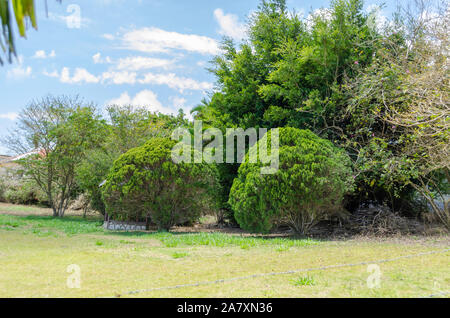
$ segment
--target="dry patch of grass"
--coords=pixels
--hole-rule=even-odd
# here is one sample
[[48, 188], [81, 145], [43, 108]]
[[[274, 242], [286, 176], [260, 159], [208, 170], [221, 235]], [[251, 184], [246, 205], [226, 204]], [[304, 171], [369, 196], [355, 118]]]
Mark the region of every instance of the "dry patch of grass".
[[[52, 210], [46, 207], [32, 206], [17, 205], [6, 203], [0, 202], [0, 214], [12, 215], [23, 216], [27, 216], [31, 215], [36, 216], [52, 216]], [[66, 216], [83, 216], [83, 211], [68, 210], [66, 213]], [[97, 219], [101, 217], [97, 214], [93, 213], [89, 213], [88, 216], [89, 219]]]
[[0, 201], [0, 214], [19, 215], [25, 216], [28, 215], [46, 216], [50, 216], [53, 214], [52, 213], [51, 209], [32, 206], [12, 205], [14, 204], [2, 203]]

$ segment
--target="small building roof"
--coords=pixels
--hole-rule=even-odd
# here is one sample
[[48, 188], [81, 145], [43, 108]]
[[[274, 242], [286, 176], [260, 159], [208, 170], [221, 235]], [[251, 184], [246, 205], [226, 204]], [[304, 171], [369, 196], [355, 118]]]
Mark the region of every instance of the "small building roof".
[[41, 156], [45, 156], [45, 151], [41, 150], [35, 150], [15, 156], [1, 155], [0, 156], [0, 166], [9, 166], [18, 164], [17, 161], [19, 161], [19, 160], [27, 157], [33, 155], [38, 154]]

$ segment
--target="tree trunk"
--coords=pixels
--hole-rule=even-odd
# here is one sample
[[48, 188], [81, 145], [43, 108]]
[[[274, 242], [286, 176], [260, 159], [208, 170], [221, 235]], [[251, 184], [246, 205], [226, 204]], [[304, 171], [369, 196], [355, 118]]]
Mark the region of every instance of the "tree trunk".
[[148, 214], [146, 217], [146, 231], [149, 231], [150, 229], [150, 220]]
[[422, 188], [412, 183], [412, 186], [427, 200], [431, 207], [434, 213], [442, 224], [448, 229], [450, 228], [450, 214], [447, 207], [448, 207], [448, 203], [445, 201], [443, 202], [444, 206], [443, 210], [438, 207], [432, 196], [429, 192], [425, 184]]
[[87, 209], [88, 211], [88, 206], [86, 206], [88, 205], [84, 206], [83, 211], [83, 219], [86, 219]]

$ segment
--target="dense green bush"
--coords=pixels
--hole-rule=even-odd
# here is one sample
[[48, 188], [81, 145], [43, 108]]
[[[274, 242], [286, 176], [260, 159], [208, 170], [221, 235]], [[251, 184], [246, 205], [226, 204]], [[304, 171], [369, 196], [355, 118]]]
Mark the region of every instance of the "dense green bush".
[[[341, 132], [348, 124], [349, 120], [342, 122], [341, 105], [351, 117], [352, 112], [346, 110], [349, 101], [343, 98], [336, 100], [334, 96], [341, 97], [340, 91], [347, 91], [342, 85], [344, 81], [355, 77], [359, 71], [372, 63], [374, 52], [379, 46], [379, 33], [371, 24], [373, 16], [366, 12], [363, 0], [332, 0], [326, 10], [314, 12], [306, 21], [289, 9], [287, 0], [263, 0], [249, 20], [248, 29], [248, 39], [241, 44], [237, 44], [232, 41], [223, 41], [222, 54], [213, 59], [212, 69], [217, 81], [217, 88], [211, 96], [195, 109], [196, 118], [222, 129], [230, 127], [241, 127], [245, 129], [252, 127], [292, 127], [311, 130], [324, 138], [336, 141], [356, 140], [348, 134], [348, 139], [340, 139]], [[228, 193], [237, 170], [221, 168], [221, 178]]]
[[176, 164], [172, 161], [171, 152], [176, 143], [168, 138], [153, 138], [143, 146], [132, 149], [117, 159], [114, 163], [107, 178], [103, 191], [104, 200], [108, 214], [117, 220], [150, 220], [156, 224], [160, 230], [168, 230], [175, 225], [196, 221], [201, 215], [213, 207], [213, 202], [211, 196], [213, 190], [217, 189], [216, 180], [216, 170], [214, 166], [203, 164], [190, 164], [184, 163]]
[[103, 202], [100, 184], [104, 181], [113, 162], [113, 157], [101, 149], [97, 149], [89, 152], [85, 159], [81, 162], [76, 171], [76, 180], [79, 188], [82, 193], [85, 194], [86, 198], [89, 202], [89, 207], [94, 210], [97, 211], [103, 215], [105, 214], [105, 206]]
[[105, 213], [105, 206], [102, 199], [102, 192], [99, 186], [106, 178], [113, 163], [119, 156], [125, 153], [129, 150], [143, 145], [149, 139], [155, 137], [165, 137], [170, 136], [173, 130], [177, 127], [187, 124], [181, 112], [176, 116], [153, 113], [144, 107], [126, 106], [113, 106], [107, 107], [107, 119], [108, 125], [104, 126], [105, 131], [105, 137], [100, 147], [88, 151], [84, 159], [76, 168], [76, 179], [79, 190], [84, 193], [89, 201], [89, 207], [94, 210], [99, 212], [104, 215]]
[[[259, 232], [267, 232], [278, 225], [288, 225], [298, 233], [306, 233], [318, 222], [340, 211], [345, 194], [351, 191], [353, 186], [353, 180], [350, 159], [343, 151], [336, 147], [329, 141], [320, 138], [308, 130], [300, 130], [293, 128], [281, 128], [279, 132], [280, 138], [279, 158], [280, 164], [278, 171], [270, 176], [261, 174], [262, 163], [248, 163], [248, 154], [245, 162], [241, 164], [238, 175], [233, 184], [230, 194], [230, 203], [235, 213], [235, 218], [243, 229]], [[256, 151], [260, 142], [270, 142], [271, 133], [267, 133], [257, 144], [251, 148], [249, 152]]]

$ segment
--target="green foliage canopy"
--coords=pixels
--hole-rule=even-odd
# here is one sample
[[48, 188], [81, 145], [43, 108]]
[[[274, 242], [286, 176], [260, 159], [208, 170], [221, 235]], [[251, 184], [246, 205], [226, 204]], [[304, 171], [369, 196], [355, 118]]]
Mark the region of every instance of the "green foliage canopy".
[[171, 135], [173, 128], [188, 125], [182, 114], [175, 116], [154, 113], [142, 107], [126, 106], [116, 106], [112, 105], [107, 108], [107, 122], [104, 128], [104, 138], [97, 148], [89, 150], [85, 157], [77, 167], [77, 183], [81, 191], [85, 193], [90, 202], [90, 207], [95, 210], [103, 214], [105, 213], [105, 206], [102, 197], [100, 185], [106, 178], [113, 163], [119, 156], [134, 148], [141, 146], [147, 141], [154, 137], [167, 137]]
[[19, 161], [26, 176], [33, 179], [41, 190], [47, 195], [48, 201], [53, 209], [54, 216], [63, 217], [72, 195], [77, 187], [76, 178], [76, 169], [90, 150], [96, 148], [104, 138], [104, 122], [96, 112], [95, 107], [78, 98], [71, 98], [63, 96], [57, 97], [49, 96], [38, 101], [33, 101], [20, 113], [16, 129], [9, 135], [5, 141], [8, 147], [13, 151], [19, 154], [28, 154]]

